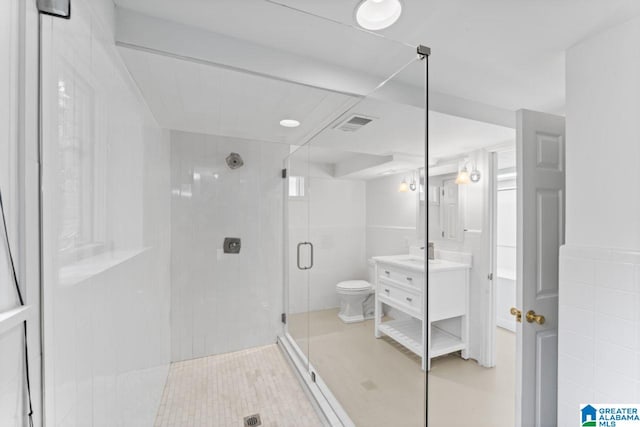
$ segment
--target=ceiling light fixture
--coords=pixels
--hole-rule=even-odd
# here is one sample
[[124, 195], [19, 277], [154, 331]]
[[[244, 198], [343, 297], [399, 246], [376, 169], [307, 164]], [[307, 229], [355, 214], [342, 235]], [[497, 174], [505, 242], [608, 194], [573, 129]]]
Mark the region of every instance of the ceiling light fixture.
[[365, 29], [375, 31], [384, 29], [394, 24], [398, 19], [402, 12], [402, 5], [400, 0], [364, 0], [356, 7], [356, 20], [359, 26]]
[[298, 120], [290, 119], [284, 119], [279, 122], [281, 126], [289, 128], [294, 128], [300, 126], [300, 122]]

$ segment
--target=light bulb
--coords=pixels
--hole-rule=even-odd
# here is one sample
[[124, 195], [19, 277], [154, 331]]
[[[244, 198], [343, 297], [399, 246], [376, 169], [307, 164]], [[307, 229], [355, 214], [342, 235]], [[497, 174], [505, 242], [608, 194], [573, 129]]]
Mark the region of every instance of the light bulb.
[[468, 184], [469, 184], [470, 180], [470, 179], [469, 173], [465, 165], [456, 178], [455, 183], [459, 185]]

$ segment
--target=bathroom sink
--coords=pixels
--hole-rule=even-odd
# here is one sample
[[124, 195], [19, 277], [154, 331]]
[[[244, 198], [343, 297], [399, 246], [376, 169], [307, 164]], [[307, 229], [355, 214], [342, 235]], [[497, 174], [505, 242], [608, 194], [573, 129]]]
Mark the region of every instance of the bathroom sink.
[[397, 261], [402, 262], [423, 266], [424, 264], [424, 259], [422, 258], [411, 256], [397, 256], [399, 257], [395, 258]]

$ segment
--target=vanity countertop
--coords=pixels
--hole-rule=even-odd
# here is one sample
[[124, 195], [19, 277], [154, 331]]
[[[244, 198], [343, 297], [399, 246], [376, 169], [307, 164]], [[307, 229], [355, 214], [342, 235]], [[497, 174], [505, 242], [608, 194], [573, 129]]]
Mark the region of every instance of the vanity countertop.
[[457, 262], [440, 259], [436, 259], [434, 260], [429, 260], [429, 273], [462, 269], [468, 269], [472, 267], [468, 264]]
[[[373, 257], [374, 261], [390, 264], [399, 267], [421, 272], [424, 272], [424, 259], [410, 255], [393, 255], [391, 256], [379, 256]], [[428, 269], [430, 273], [461, 269], [467, 269], [472, 267], [468, 264], [439, 259], [429, 260]]]
[[408, 269], [420, 272], [424, 272], [424, 259], [422, 258], [410, 255], [393, 255], [389, 256], [376, 256], [371, 258], [377, 262], [389, 264], [402, 268]]

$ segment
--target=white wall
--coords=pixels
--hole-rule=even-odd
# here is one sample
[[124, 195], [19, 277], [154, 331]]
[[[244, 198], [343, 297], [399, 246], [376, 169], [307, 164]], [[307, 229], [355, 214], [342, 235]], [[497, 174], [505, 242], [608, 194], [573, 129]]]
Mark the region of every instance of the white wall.
[[[606, 247], [633, 250], [640, 250], [640, 197], [634, 197], [640, 185], [640, 145], [637, 141], [640, 134], [640, 121], [632, 119], [640, 110], [640, 48], [637, 43], [640, 27], [636, 19], [576, 45], [567, 51], [567, 99], [566, 210], [566, 243], [572, 245], [590, 247]], [[592, 56], [596, 48], [599, 53], [596, 61]]]
[[169, 135], [158, 127], [119, 57], [113, 42], [112, 15], [113, 4], [107, 0], [100, 2], [74, 2], [71, 21], [43, 16], [43, 181], [44, 311], [45, 399], [47, 426], [152, 426], [166, 378], [170, 356], [169, 298], [170, 202]]
[[[21, 259], [19, 233], [19, 186], [18, 175], [19, 171], [18, 136], [19, 128], [18, 119], [19, 107], [18, 100], [19, 10], [18, 1], [12, 0], [5, 3], [0, 20], [0, 183], [12, 250], [19, 269]], [[22, 323], [0, 334], [0, 426], [23, 426], [25, 409], [23, 400], [24, 384], [24, 347]], [[0, 314], [16, 308], [19, 304], [10, 268], [8, 254], [6, 247], [4, 230], [0, 227]]]
[[579, 403], [596, 403], [637, 402], [640, 398], [640, 271], [640, 144], [640, 59], [640, 17], [578, 43], [567, 52], [567, 113], [566, 174], [567, 185], [566, 210], [566, 245], [561, 249], [560, 260], [558, 425], [570, 425], [578, 422]]
[[[172, 361], [183, 360], [273, 343], [281, 329], [280, 316], [282, 309], [282, 206], [283, 182], [281, 175], [282, 163], [289, 150], [288, 145], [171, 131], [171, 155], [172, 209], [171, 297]], [[243, 240], [240, 254], [221, 254], [224, 237], [238, 237]], [[232, 152], [240, 153], [244, 161], [244, 167], [230, 171], [224, 160]]]
[[410, 174], [394, 174], [366, 181], [366, 257], [402, 254], [409, 254], [409, 246], [417, 244], [417, 227], [418, 205], [417, 191], [399, 192], [398, 187], [405, 176], [410, 181]]

